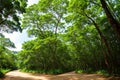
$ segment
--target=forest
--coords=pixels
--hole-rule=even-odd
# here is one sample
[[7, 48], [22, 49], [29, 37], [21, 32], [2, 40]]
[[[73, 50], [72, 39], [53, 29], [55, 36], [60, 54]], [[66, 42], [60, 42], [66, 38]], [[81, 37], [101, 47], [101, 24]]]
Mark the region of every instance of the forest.
[[[78, 73], [86, 72], [84, 73], [101, 73], [109, 75], [120, 75], [120, 8], [119, 10], [120, 4], [120, 0], [39, 0], [39, 2], [28, 7], [27, 6], [27, 0], [5, 0], [7, 1], [0, 0], [0, 78], [7, 72], [11, 70], [20, 69], [21, 71], [35, 73], [58, 74], [71, 71], [75, 71]], [[16, 31], [21, 32], [23, 30], [27, 30], [28, 36], [36, 38], [33, 40], [27, 41], [22, 44], [22, 50], [17, 52], [9, 49], [15, 47], [14, 43], [4, 36], [2, 32], [11, 33]]]

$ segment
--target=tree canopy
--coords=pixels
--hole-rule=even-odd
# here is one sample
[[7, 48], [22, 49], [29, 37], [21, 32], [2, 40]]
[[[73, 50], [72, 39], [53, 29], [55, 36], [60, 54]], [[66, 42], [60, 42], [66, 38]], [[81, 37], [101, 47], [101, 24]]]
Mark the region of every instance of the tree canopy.
[[26, 2], [28, 1], [26, 0], [9, 0], [3, 1], [5, 0], [0, 0], [0, 31], [11, 32], [20, 30], [18, 31], [22, 31], [22, 29], [20, 25], [21, 24], [20, 21], [20, 14], [24, 13], [25, 11], [25, 7], [27, 6]]
[[[15, 54], [13, 54], [14, 52], [9, 49], [11, 48], [15, 48], [15, 46], [13, 42], [11, 41], [10, 40], [10, 39], [5, 37], [2, 33], [4, 32], [11, 33], [14, 31], [18, 31], [18, 29], [21, 33], [22, 31], [20, 19], [22, 13], [23, 14], [25, 12], [25, 8], [27, 5], [27, 0], [7, 0], [3, 1], [5, 0], [0, 0], [0, 77], [2, 77], [4, 72], [4, 69], [8, 69], [8, 71], [16, 68], [15, 58]], [[2, 71], [3, 69], [3, 73]]]

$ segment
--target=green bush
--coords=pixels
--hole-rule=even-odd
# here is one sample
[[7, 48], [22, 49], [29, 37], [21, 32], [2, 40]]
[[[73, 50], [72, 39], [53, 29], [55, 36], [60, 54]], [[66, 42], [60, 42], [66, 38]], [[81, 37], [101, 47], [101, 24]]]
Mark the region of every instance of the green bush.
[[91, 69], [89, 68], [85, 70], [80, 69], [76, 70], [76, 73], [93, 73], [95, 72]]
[[107, 71], [103, 70], [99, 70], [95, 72], [98, 74], [100, 74], [104, 75], [109, 76], [109, 73]]
[[18, 53], [18, 58], [19, 62], [18, 60], [19, 65], [18, 63], [19, 68], [24, 70], [25, 68], [25, 71], [28, 70], [27, 72], [32, 70], [33, 72], [36, 71], [34, 72], [45, 73], [56, 74], [64, 72], [68, 72], [68, 71], [72, 70], [70, 63], [71, 65], [71, 56], [69, 55], [69, 51], [66, 44], [63, 43], [59, 40], [57, 40], [53, 38], [47, 38], [43, 40], [39, 39], [34, 40], [27, 42], [23, 44], [23, 50]]
[[11, 70], [12, 69], [0, 69], [0, 77], [4, 77], [4, 73], [5, 74]]
[[79, 74], [85, 72], [82, 70], [76, 70], [75, 72]]
[[53, 69], [49, 70], [33, 70], [21, 69], [20, 71], [24, 72], [35, 73], [48, 74], [60, 74], [64, 72], [60, 69], [56, 69], [52, 70]]
[[2, 73], [0, 70], [0, 78], [4, 77], [3, 71]]

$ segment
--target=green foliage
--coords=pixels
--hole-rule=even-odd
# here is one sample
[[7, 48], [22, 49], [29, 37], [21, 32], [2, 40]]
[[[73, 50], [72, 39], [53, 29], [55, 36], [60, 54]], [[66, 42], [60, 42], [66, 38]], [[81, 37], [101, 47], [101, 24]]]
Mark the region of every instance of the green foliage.
[[[49, 37], [45, 39], [40, 39], [38, 38], [34, 40], [27, 42], [23, 44], [23, 50], [20, 52], [19, 52], [18, 56], [19, 60], [19, 67], [22, 69], [29, 70], [27, 71], [31, 70], [40, 71], [40, 72], [45, 71], [45, 73], [61, 73], [62, 72], [71, 70], [71, 68], [70, 64], [71, 58], [69, 54], [69, 52], [66, 45], [59, 40], [54, 39], [54, 38]], [[57, 50], [55, 50], [55, 47], [57, 47]], [[55, 45], [57, 42], [57, 46]], [[29, 65], [26, 65], [27, 64]], [[53, 69], [53, 72], [52, 71]]]
[[94, 73], [107, 76], [110, 76], [109, 72], [105, 70], [92, 71], [91, 69], [87, 70], [76, 70], [76, 73], [80, 74], [81, 73]]
[[94, 71], [89, 68], [90, 69], [82, 70], [76, 70], [76, 73], [80, 74], [81, 73], [87, 73], [91, 74], [92, 73], [96, 73]]
[[[66, 30], [64, 30], [66, 26], [65, 25], [65, 20], [64, 18], [67, 12], [68, 1], [66, 0], [54, 0], [48, 1], [44, 0], [40, 0], [38, 4], [35, 4], [27, 8], [22, 21], [23, 23], [23, 28], [27, 28], [29, 30], [27, 31], [29, 36], [33, 36], [38, 37], [34, 40], [30, 41], [24, 43], [22, 48], [24, 49], [18, 54], [19, 65], [20, 68], [25, 70], [32, 71], [30, 70], [37, 71], [48, 73], [59, 73], [67, 71], [72, 70], [71, 63], [72, 65], [71, 59], [71, 55], [70, 57], [69, 51], [66, 44], [60, 39], [59, 34], [64, 32]], [[34, 64], [30, 64], [34, 62]], [[25, 65], [28, 64], [30, 65]], [[22, 60], [24, 61], [21, 61]]]
[[96, 71], [97, 74], [101, 74], [107, 76], [109, 76], [109, 73], [107, 71], [103, 70]]
[[3, 77], [4, 77], [3, 71], [2, 73], [0, 70], [0, 78]]
[[[76, 70], [76, 72], [81, 73], [81, 72], [92, 73], [98, 71], [97, 73], [104, 74], [119, 74], [120, 68], [119, 69], [120, 63], [120, 41], [111, 27], [109, 23], [101, 5], [100, 0], [92, 1], [94, 0], [52, 0], [48, 1], [44, 0], [40, 0], [38, 4], [35, 4], [27, 8], [22, 21], [22, 25], [23, 29], [28, 29], [27, 31], [29, 36], [34, 36], [37, 38], [36, 39], [26, 42], [22, 45], [23, 50], [21, 51], [17, 54], [18, 60], [18, 67], [24, 71], [31, 72], [36, 73], [34, 72], [45, 73], [49, 73], [53, 74], [60, 73], [72, 70]], [[112, 10], [112, 14], [113, 14], [117, 21], [119, 21], [119, 9], [118, 11], [119, 1], [117, 0], [115, 1], [111, 0], [107, 0], [108, 7]]]
[[15, 69], [16, 69], [16, 65], [15, 60], [16, 59], [14, 54], [12, 54], [14, 53], [7, 48], [11, 47], [14, 48], [15, 47], [13, 42], [9, 41], [11, 40], [7, 38], [5, 38], [3, 34], [0, 34], [0, 72], [1, 76], [0, 74], [1, 78], [3, 75], [4, 74], [9, 71]]
[[1, 72], [5, 74], [6, 73], [10, 71], [12, 69], [2, 69]]
[[[110, 73], [108, 74], [114, 74], [118, 73], [119, 75], [119, 60], [117, 56], [119, 56], [118, 52], [120, 52], [118, 48], [120, 48], [119, 46], [119, 42], [120, 42], [115, 33], [111, 28], [111, 27], [107, 21], [104, 11], [102, 9], [101, 5], [100, 0], [93, 1], [91, 0], [70, 0], [69, 6], [68, 9], [71, 14], [67, 17], [66, 18], [69, 24], [70, 23], [72, 22], [72, 27], [70, 26], [67, 31], [68, 39], [70, 43], [71, 44], [75, 47], [76, 55], [78, 55], [75, 59], [77, 64], [78, 65], [76, 65], [78, 69], [88, 71], [88, 73], [90, 68], [90, 71], [94, 71], [104, 69]], [[111, 2], [108, 0], [109, 2], [109, 7], [114, 5], [113, 4], [119, 3], [117, 2], [119, 1], [111, 1]], [[106, 45], [103, 41], [103, 39], [100, 35], [99, 37], [98, 34], [101, 35], [101, 33], [104, 37], [104, 40], [106, 37], [107, 48]], [[114, 17], [117, 14], [112, 11], [111, 13], [112, 13]], [[110, 9], [115, 11], [114, 7], [110, 7], [112, 8]], [[113, 48], [113, 45], [117, 45], [115, 46]], [[113, 41], [116, 40], [116, 42]], [[116, 18], [117, 20], [117, 15]], [[97, 24], [97, 29], [96, 27]], [[97, 30], [99, 29], [99, 31]], [[109, 52], [108, 50], [109, 48]], [[112, 35], [114, 36], [111, 36]], [[118, 50], [115, 50], [116, 49]]]
[[12, 69], [1, 69], [0, 67], [0, 78], [4, 77], [4, 74], [10, 71]]
[[82, 70], [76, 70], [76, 73], [81, 74], [79, 73], [84, 73], [84, 71]]
[[1, 4], [0, 9], [0, 31], [10, 32], [17, 31], [17, 30], [21, 31], [20, 23], [19, 18], [20, 16], [19, 15], [25, 12], [25, 9], [27, 0], [5, 0], [7, 1], [0, 0], [0, 6]]
[[[14, 58], [14, 54], [8, 50], [6, 49], [3, 49], [6, 50], [6, 51], [3, 51], [0, 53], [1, 56], [0, 56], [0, 59], [1, 61], [0, 61], [0, 68], [5, 69], [8, 68], [8, 69], [16, 69], [16, 65], [14, 60], [15, 58]], [[8, 51], [7, 53], [6, 51]], [[1, 50], [1, 47], [0, 50]], [[8, 53], [9, 52], [9, 53]]]
[[0, 33], [0, 46], [9, 47], [15, 48], [15, 46], [13, 42], [11, 42], [9, 38], [5, 38], [5, 36], [4, 35]]
[[48, 70], [47, 71], [42, 69], [43, 70], [32, 70], [22, 69], [21, 71], [25, 72], [34, 73], [49, 74], [59, 74], [63, 73], [63, 70], [58, 69]]
[[23, 24], [22, 25], [23, 28], [27, 28], [29, 30], [27, 31], [29, 36], [32, 36], [44, 38], [48, 37], [55, 36], [54, 34], [60, 33], [64, 31], [65, 27], [64, 29], [65, 25], [65, 21], [64, 18], [67, 12], [68, 1], [66, 0], [56, 0], [58, 1], [54, 0], [48, 1], [44, 0], [40, 0], [38, 4], [35, 4], [31, 6], [26, 9], [26, 14], [25, 12], [24, 17], [22, 21]]

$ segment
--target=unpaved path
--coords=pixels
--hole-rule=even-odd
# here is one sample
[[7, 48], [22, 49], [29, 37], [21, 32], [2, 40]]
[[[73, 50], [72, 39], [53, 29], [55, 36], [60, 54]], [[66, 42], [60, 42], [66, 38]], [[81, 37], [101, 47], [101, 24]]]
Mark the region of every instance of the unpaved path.
[[5, 75], [5, 79], [0, 79], [1, 80], [120, 80], [120, 78], [118, 77], [115, 78], [111, 77], [105, 77], [101, 75], [93, 74], [76, 74], [75, 72], [71, 72], [63, 74], [56, 75], [52, 75], [38, 74], [34, 74], [21, 72], [18, 70], [14, 70], [16, 71], [12, 71], [8, 73]]

